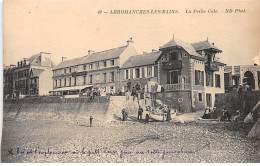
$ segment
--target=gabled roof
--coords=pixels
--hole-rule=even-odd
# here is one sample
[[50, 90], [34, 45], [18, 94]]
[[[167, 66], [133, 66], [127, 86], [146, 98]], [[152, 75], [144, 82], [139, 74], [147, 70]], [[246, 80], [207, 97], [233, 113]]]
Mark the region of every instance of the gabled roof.
[[167, 43], [159, 48], [161, 49], [159, 50], [171, 47], [177, 47], [177, 46], [181, 47], [191, 55], [198, 56], [200, 56], [193, 47], [192, 44], [178, 39], [173, 39]]
[[140, 66], [143, 66], [155, 64], [156, 59], [157, 60], [161, 53], [161, 51], [155, 51], [157, 52], [145, 53], [140, 55], [132, 56], [123, 64], [121, 68], [128, 68]]
[[36, 77], [40, 75], [44, 70], [45, 69], [40, 69], [32, 68], [30, 72], [30, 77]]
[[74, 58], [76, 59], [64, 60], [66, 61], [62, 62], [55, 67], [54, 70], [57, 69], [64, 68], [72, 66], [75, 66], [81, 64], [81, 62], [85, 59], [86, 59], [87, 56], [83, 56], [85, 57]]
[[41, 65], [39, 66], [49, 67], [53, 68], [55, 65], [51, 59], [48, 60], [50, 61], [43, 61], [40, 56], [42, 55], [42, 53], [49, 54], [51, 53], [49, 53], [42, 52], [38, 54], [32, 56], [26, 60], [28, 63], [27, 65], [34, 65], [38, 66]]
[[107, 50], [99, 52], [92, 53], [91, 55], [87, 56], [87, 57], [82, 63], [82, 64], [94, 62], [102, 60], [117, 58], [118, 58], [127, 47], [128, 45], [124, 46], [122, 46], [120, 47]]
[[211, 43], [207, 40], [205, 41], [198, 42], [196, 43], [192, 43], [192, 45], [196, 51], [207, 50], [208, 49], [212, 49], [217, 52], [223, 52], [221, 50], [214, 46], [215, 45]]

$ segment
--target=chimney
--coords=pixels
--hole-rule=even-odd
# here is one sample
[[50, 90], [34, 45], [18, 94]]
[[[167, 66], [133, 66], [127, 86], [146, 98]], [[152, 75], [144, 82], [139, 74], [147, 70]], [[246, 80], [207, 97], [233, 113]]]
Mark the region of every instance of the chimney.
[[24, 60], [24, 66], [26, 66], [26, 64], [27, 58], [23, 58]]
[[23, 61], [20, 61], [20, 67], [23, 67]]
[[88, 56], [89, 56], [94, 52], [96, 52], [92, 50], [88, 50]]
[[67, 57], [62, 57], [62, 62], [66, 61], [67, 59]]
[[129, 38], [131, 39], [127, 41], [127, 45], [130, 45], [134, 43], [132, 39], [132, 37]]
[[17, 63], [17, 66], [19, 69], [20, 65], [19, 60]]

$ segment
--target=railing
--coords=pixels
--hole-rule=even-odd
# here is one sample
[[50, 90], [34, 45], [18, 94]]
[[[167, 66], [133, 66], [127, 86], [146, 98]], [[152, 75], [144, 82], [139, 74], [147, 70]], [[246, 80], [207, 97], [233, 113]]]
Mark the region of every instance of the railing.
[[219, 71], [219, 70], [218, 66], [214, 63], [206, 63], [205, 66], [205, 70], [208, 71]]
[[184, 90], [189, 90], [190, 88], [190, 83], [185, 83], [183, 84], [170, 84], [162, 85], [162, 86], [164, 89], [164, 91], [169, 91]]
[[174, 60], [167, 62], [163, 62], [162, 65], [162, 69], [165, 70], [177, 70], [182, 69], [182, 61], [180, 60]]

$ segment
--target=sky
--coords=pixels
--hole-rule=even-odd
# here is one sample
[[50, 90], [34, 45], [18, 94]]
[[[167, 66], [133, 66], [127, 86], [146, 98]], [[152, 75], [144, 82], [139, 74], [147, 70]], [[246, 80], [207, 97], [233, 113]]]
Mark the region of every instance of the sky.
[[[11, 0], [5, 0], [3, 10], [4, 14], [4, 65], [16, 64], [24, 58], [27, 58], [40, 52], [47, 52], [51, 53], [52, 59], [56, 65], [61, 62], [62, 57], [66, 57], [70, 59], [87, 55], [88, 50], [101, 51], [125, 45], [127, 40], [132, 37], [134, 42], [134, 46], [138, 53], [149, 52], [153, 49], [157, 49], [164, 44], [171, 40], [174, 33], [174, 37], [191, 43], [205, 40], [207, 39], [224, 52], [217, 55], [221, 61], [229, 65], [250, 65], [254, 64], [254, 59], [260, 55], [260, 0], [234, 1], [184, 1], [162, 0], [158, 1], [154, 0], [127, 0], [123, 1], [115, 0]], [[138, 14], [132, 15], [102, 13], [114, 10], [178, 10], [179, 14], [150, 14], [142, 15]], [[185, 10], [201, 10], [215, 9], [219, 12], [214, 14], [206, 13], [198, 13], [186, 14]], [[225, 9], [245, 9], [246, 13], [225, 13]], [[103, 10], [101, 14], [97, 14], [99, 10]]]

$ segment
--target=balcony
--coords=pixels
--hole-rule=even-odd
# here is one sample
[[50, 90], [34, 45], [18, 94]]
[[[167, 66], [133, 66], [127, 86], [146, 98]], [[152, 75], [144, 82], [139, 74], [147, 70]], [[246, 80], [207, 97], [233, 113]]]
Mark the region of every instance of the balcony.
[[182, 68], [182, 61], [180, 60], [174, 60], [167, 62], [163, 62], [162, 65], [162, 69], [165, 70], [181, 70]]
[[84, 71], [80, 72], [74, 72], [72, 73], [72, 77], [78, 76], [82, 76], [87, 75], [87, 71]]
[[162, 85], [162, 86], [164, 89], [164, 91], [170, 91], [185, 90], [190, 90], [190, 83], [186, 83], [182, 84], [170, 84]]
[[206, 63], [205, 66], [205, 70], [208, 71], [219, 71], [219, 70], [218, 66], [214, 63]]

